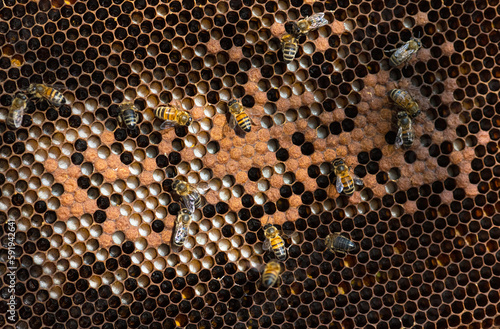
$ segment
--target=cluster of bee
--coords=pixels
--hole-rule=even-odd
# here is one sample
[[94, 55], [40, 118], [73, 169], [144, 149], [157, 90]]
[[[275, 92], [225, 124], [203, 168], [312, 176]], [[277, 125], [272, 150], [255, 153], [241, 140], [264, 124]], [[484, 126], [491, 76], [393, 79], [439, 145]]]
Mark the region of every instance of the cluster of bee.
[[[231, 100], [228, 104], [228, 111], [226, 115], [227, 119], [227, 125], [235, 131], [236, 135], [243, 138], [247, 132], [251, 132], [251, 126], [255, 124], [248, 114], [244, 106], [238, 100]], [[193, 119], [190, 113], [184, 110], [181, 110], [181, 105], [169, 105], [165, 106], [161, 106], [155, 109], [154, 113], [157, 118], [164, 120], [160, 127], [160, 129], [172, 128], [176, 126], [182, 126], [189, 127], [192, 123]], [[134, 130], [139, 120], [139, 112], [136, 106], [131, 102], [127, 102], [120, 104], [120, 112], [118, 118], [119, 123], [123, 125], [130, 130]]]
[[313, 30], [321, 27], [329, 23], [324, 17], [324, 13], [317, 13], [304, 19], [292, 23], [291, 33], [283, 35], [281, 40], [282, 44], [283, 56], [284, 62], [287, 63], [291, 62], [295, 57], [299, 47], [298, 42], [299, 37], [308, 33]]
[[18, 92], [15, 96], [9, 109], [6, 124], [15, 130], [21, 126], [24, 113], [28, 104], [28, 102], [32, 97], [36, 100], [45, 99], [54, 106], [60, 106], [67, 103], [67, 101], [62, 93], [55, 87], [42, 84], [31, 84], [25, 92]]
[[[180, 105], [167, 105], [165, 106], [161, 106], [155, 109], [154, 113], [156, 117], [165, 121], [161, 124], [160, 129], [172, 128], [177, 125], [182, 126], [190, 126], [193, 120], [189, 112], [180, 109]], [[118, 118], [119, 123], [123, 125], [130, 130], [134, 130], [138, 124], [139, 118], [139, 111], [133, 102], [125, 102], [119, 105], [120, 112]]]
[[[412, 120], [416, 118], [421, 112], [418, 104], [412, 96], [406, 91], [399, 89], [393, 89], [389, 92], [389, 96], [395, 105], [403, 110], [397, 113], [397, 123], [398, 129], [395, 144], [396, 149], [402, 147], [408, 148], [412, 145], [415, 138], [415, 134], [412, 123]], [[389, 51], [389, 52], [393, 52], [389, 60], [391, 66], [396, 67], [402, 64], [408, 65], [408, 63], [411, 58], [422, 46], [421, 41], [417, 38], [413, 38], [400, 47]]]
[[[285, 247], [284, 239], [292, 238], [297, 235], [297, 231], [290, 235], [282, 234], [273, 224], [266, 224], [264, 227], [264, 233], [266, 238], [263, 245], [263, 250], [272, 250], [276, 259], [274, 259], [265, 265], [261, 280], [261, 284], [266, 288], [272, 287], [278, 280], [282, 268], [280, 262], [284, 262], [287, 257], [287, 251]], [[355, 243], [339, 233], [334, 233], [327, 236], [325, 240], [325, 244], [329, 250], [337, 254], [341, 254], [345, 255], [356, 248]]]
[[183, 245], [188, 235], [188, 230], [193, 218], [193, 214], [196, 209], [201, 207], [203, 203], [201, 196], [202, 193], [208, 189], [208, 186], [197, 186], [181, 180], [175, 180], [172, 184], [172, 188], [180, 197], [182, 206], [177, 216], [172, 242], [175, 246], [180, 247]]
[[[188, 235], [189, 227], [193, 219], [193, 214], [196, 209], [202, 207], [202, 201], [201, 194], [209, 188], [201, 184], [197, 186], [181, 180], [175, 180], [172, 184], [172, 189], [181, 199], [181, 207], [176, 220], [172, 242], [176, 247], [182, 247]], [[251, 125], [256, 125], [246, 112], [246, 110], [238, 100], [233, 100], [228, 103], [227, 124], [230, 128], [234, 130], [237, 136], [244, 137], [247, 132], [251, 131]], [[189, 127], [192, 123], [193, 119], [190, 113], [180, 109], [181, 105], [169, 105], [156, 108], [154, 113], [157, 118], [164, 120], [159, 129], [171, 128], [176, 126], [182, 126]], [[120, 112], [118, 118], [119, 123], [123, 125], [130, 130], [134, 130], [139, 120], [139, 112], [136, 106], [131, 102], [126, 102], [119, 105]]]
[[[197, 186], [178, 179], [172, 183], [172, 189], [181, 199], [181, 208], [177, 216], [172, 243], [176, 246], [182, 246], [187, 238], [194, 211], [202, 206], [201, 194], [205, 191], [202, 186]], [[54, 106], [58, 106], [68, 103], [62, 93], [54, 87], [50, 87], [43, 84], [31, 84], [26, 91], [17, 93], [13, 101], [8, 114], [7, 123], [10, 127], [19, 128], [28, 102], [30, 98], [46, 100]], [[408, 147], [412, 145], [415, 135], [412, 126], [412, 122], [421, 112], [418, 104], [408, 92], [398, 89], [394, 89], [389, 92], [389, 96], [396, 106], [403, 110], [397, 113], [398, 131], [396, 141], [396, 147]], [[278, 281], [281, 270], [281, 263], [287, 259], [287, 251], [285, 247], [285, 239], [294, 237], [297, 233], [289, 235], [281, 233], [273, 224], [265, 224], [264, 229], [265, 240], [263, 246], [263, 250], [271, 250], [276, 258], [266, 264], [261, 281], [265, 287], [271, 287]], [[288, 63], [293, 60], [298, 50], [298, 39], [313, 30], [328, 24], [323, 13], [318, 13], [311, 16], [292, 23], [291, 33], [285, 34], [282, 38], [283, 60]], [[343, 193], [348, 196], [354, 193], [355, 185], [363, 185], [362, 180], [351, 172], [351, 168], [340, 157], [332, 162], [333, 172], [336, 177], [335, 187], [338, 193]], [[228, 104], [228, 110], [226, 116], [228, 126], [235, 131], [237, 136], [244, 137], [246, 133], [251, 131], [251, 126], [255, 124], [249, 116], [244, 106], [238, 100], [231, 100]], [[179, 126], [190, 126], [193, 120], [189, 112], [182, 110], [180, 105], [167, 105], [156, 108], [154, 113], [157, 118], [164, 120], [159, 129], [163, 129]], [[390, 60], [390, 66], [396, 66], [408, 63], [412, 55], [416, 53], [421, 47], [421, 40], [413, 38], [402, 46], [394, 50]], [[119, 123], [131, 130], [135, 129], [139, 121], [139, 111], [133, 102], [124, 102], [119, 107], [120, 111], [118, 118]], [[332, 252], [344, 254], [357, 248], [353, 242], [337, 232], [326, 236], [325, 244]]]

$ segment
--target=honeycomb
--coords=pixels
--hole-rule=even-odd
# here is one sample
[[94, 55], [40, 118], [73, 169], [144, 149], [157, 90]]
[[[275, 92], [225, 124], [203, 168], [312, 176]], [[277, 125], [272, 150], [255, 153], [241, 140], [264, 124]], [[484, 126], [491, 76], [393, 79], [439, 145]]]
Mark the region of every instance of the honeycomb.
[[[500, 137], [498, 44], [500, 40], [499, 1], [333, 0], [232, 0], [228, 1], [90, 0], [4, 0], [0, 10], [0, 166], [1, 276], [0, 327], [5, 328], [322, 328], [500, 328], [499, 176], [498, 141]], [[178, 177], [194, 184], [209, 183], [205, 206], [195, 212], [185, 245], [176, 251], [169, 244], [180, 202], [170, 185]], [[417, 137], [412, 149], [394, 149], [397, 126], [387, 92], [394, 88], [408, 89], [425, 111], [414, 123]], [[288, 252], [280, 284], [265, 290], [259, 284], [263, 264], [274, 257], [263, 248], [263, 225], [269, 221], [283, 230], [300, 233], [286, 242]], [[44, 101], [29, 103], [20, 129], [12, 130], [4, 123], [15, 92], [27, 89], [30, 83], [60, 84], [69, 104], [57, 108]], [[279, 40], [292, 22], [322, 11], [330, 23], [300, 38], [296, 60], [284, 64]], [[342, 156], [365, 183], [349, 198], [335, 192], [331, 161]], [[225, 128], [228, 100], [239, 99], [257, 124], [243, 140]], [[176, 102], [196, 120], [190, 127], [160, 130], [161, 120], [154, 118], [154, 108]], [[388, 52], [414, 37], [421, 38], [423, 46], [406, 66], [390, 68]], [[344, 257], [335, 256], [323, 243], [327, 234], [340, 232], [356, 243], [357, 249]], [[120, 102], [133, 101], [141, 113], [137, 130], [127, 131], [117, 123]]]

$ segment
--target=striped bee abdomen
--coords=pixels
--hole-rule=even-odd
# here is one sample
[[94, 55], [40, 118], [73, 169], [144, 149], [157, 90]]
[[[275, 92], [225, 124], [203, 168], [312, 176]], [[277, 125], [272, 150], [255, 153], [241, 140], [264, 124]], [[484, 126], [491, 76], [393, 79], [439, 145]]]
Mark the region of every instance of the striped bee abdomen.
[[264, 286], [268, 287], [272, 286], [276, 282], [278, 277], [278, 273], [274, 271], [267, 271], [267, 268], [263, 275], [262, 280]]
[[241, 112], [241, 113], [236, 115], [235, 119], [236, 119], [238, 125], [246, 132], [250, 132], [251, 130], [251, 123], [250, 119], [246, 113], [245, 112]]
[[391, 90], [389, 95], [392, 100], [398, 105], [403, 106], [406, 104], [403, 102], [405, 97], [404, 93], [406, 93], [402, 90], [398, 89], [395, 89]]
[[172, 107], [166, 106], [161, 106], [157, 108], [155, 112], [156, 117], [166, 120], [174, 121], [176, 117], [176, 111]]
[[123, 111], [123, 119], [127, 128], [132, 129], [134, 129], [137, 123], [137, 119], [135, 111], [131, 109], [128, 109]]
[[354, 192], [355, 188], [353, 179], [350, 176], [346, 175], [348, 176], [343, 176], [341, 179], [342, 185], [343, 183], [344, 188], [343, 192], [347, 195], [352, 195]]
[[346, 253], [350, 251], [355, 249], [356, 247], [355, 243], [338, 233], [332, 233], [327, 236], [325, 240], [326, 245], [331, 251], [336, 252]]
[[336, 249], [344, 251], [348, 251], [354, 248], [354, 243], [352, 242], [348, 239], [340, 235], [338, 237], [334, 239], [333, 244], [333, 248]]
[[414, 138], [412, 133], [410, 132], [404, 132], [402, 135], [403, 145], [407, 146], [411, 146], [413, 144]]
[[65, 104], [66, 101], [63, 94], [57, 90], [53, 88], [45, 88], [44, 95], [46, 98], [56, 105], [60, 105]]
[[277, 259], [282, 261], [286, 259], [286, 251], [283, 239], [279, 236], [274, 238], [271, 241], [271, 247], [274, 252]]
[[298, 44], [293, 43], [289, 42], [285, 42], [283, 46], [283, 57], [285, 62], [290, 62], [294, 59], [296, 54], [298, 50]]
[[393, 54], [390, 58], [389, 63], [390, 61], [390, 66], [393, 67], [395, 67], [402, 63], [401, 62], [396, 55], [397, 54]]

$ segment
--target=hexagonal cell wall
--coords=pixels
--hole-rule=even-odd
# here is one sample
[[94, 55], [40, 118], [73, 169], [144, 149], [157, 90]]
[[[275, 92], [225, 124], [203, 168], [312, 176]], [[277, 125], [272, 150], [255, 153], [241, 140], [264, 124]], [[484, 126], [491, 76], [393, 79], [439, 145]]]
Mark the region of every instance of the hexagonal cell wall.
[[[182, 0], [87, 0], [4, 0], [0, 9], [0, 166], [1, 276], [0, 327], [5, 328], [283, 328], [388, 328], [500, 328], [500, 222], [498, 192], [500, 188], [499, 142], [500, 36], [499, 1], [319, 0]], [[171, 186], [174, 179], [208, 185], [203, 206], [195, 211], [184, 246], [174, 249], [170, 242], [180, 204]], [[416, 138], [411, 149], [395, 149], [397, 111], [386, 94], [396, 88], [409, 91], [423, 110], [413, 123]], [[266, 290], [259, 283], [263, 267], [274, 255], [264, 248], [264, 225], [268, 222], [299, 235], [285, 240], [287, 252], [278, 284]], [[68, 103], [57, 107], [46, 100], [30, 98], [19, 129], [12, 129], [5, 124], [15, 93], [25, 91], [34, 82], [60, 89]], [[299, 38], [296, 59], [284, 64], [280, 41], [293, 22], [321, 12], [329, 23]], [[331, 162], [340, 156], [363, 181], [351, 197], [337, 193]], [[241, 139], [227, 125], [228, 101], [239, 99], [256, 125]], [[154, 109], [174, 103], [193, 116], [192, 125], [162, 130]], [[389, 66], [390, 52], [413, 38], [420, 38], [422, 47], [405, 65]], [[326, 235], [339, 232], [356, 243], [356, 249], [346, 255], [334, 254], [325, 245]], [[117, 121], [120, 103], [133, 101], [140, 115], [136, 130], [128, 130]]]

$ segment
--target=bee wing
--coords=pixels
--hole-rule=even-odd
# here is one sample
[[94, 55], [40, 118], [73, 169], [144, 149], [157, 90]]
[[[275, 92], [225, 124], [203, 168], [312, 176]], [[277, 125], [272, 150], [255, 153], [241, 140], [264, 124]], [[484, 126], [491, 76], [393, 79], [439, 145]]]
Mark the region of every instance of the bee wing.
[[264, 240], [263, 249], [265, 250], [269, 250], [271, 248], [271, 244], [269, 239], [266, 238], [265, 242]]
[[413, 129], [412, 125], [410, 125], [409, 133], [411, 134], [412, 139], [416, 138], [415, 137], [415, 131]]
[[401, 47], [397, 48], [397, 51], [399, 51], [399, 53], [402, 53], [408, 50], [409, 46], [409, 42], [405, 42], [407, 43], [404, 43]]
[[362, 179], [357, 176], [358, 175], [352, 174], [352, 177], [355, 184], [359, 185], [363, 185], [363, 183]]
[[309, 22], [310, 26], [310, 29], [315, 29], [328, 24], [329, 23], [328, 20], [324, 19], [324, 13], [317, 13], [305, 19]]
[[237, 136], [241, 138], [245, 138], [246, 134], [246, 133], [238, 124], [234, 129], [235, 132]]
[[403, 128], [399, 127], [396, 138], [395, 142], [395, 146], [396, 148], [400, 148], [403, 144], [402, 135], [402, 129]]
[[336, 189], [338, 193], [341, 193], [342, 192], [344, 187], [341, 180], [339, 176], [337, 176], [336, 183]]
[[226, 113], [226, 118], [230, 128], [233, 129], [237, 126], [237, 123], [235, 117], [229, 112]]
[[290, 232], [285, 232], [282, 234], [282, 238], [285, 239], [290, 239], [295, 237], [298, 236], [298, 232], [293, 232], [294, 231]]
[[164, 121], [160, 126], [160, 130], [161, 130], [174, 127], [176, 124], [175, 122], [171, 121]]
[[195, 203], [196, 199], [194, 194], [187, 194], [189, 195], [182, 196], [182, 201], [185, 207], [192, 213], [194, 213], [195, 209]]
[[65, 89], [65, 85], [59, 82], [49, 85], [47, 84], [46, 86], [57, 90], [60, 91], [64, 90]]
[[201, 182], [196, 186], [196, 190], [201, 194], [205, 194], [210, 188], [210, 186], [205, 182]]

